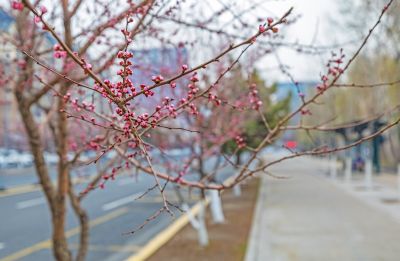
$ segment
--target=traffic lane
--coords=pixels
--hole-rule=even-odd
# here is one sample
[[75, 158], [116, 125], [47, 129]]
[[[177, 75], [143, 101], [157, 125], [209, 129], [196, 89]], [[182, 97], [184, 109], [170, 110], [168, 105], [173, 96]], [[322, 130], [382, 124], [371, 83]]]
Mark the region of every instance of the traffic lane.
[[[0, 242], [4, 244], [3, 248], [0, 252], [0, 258], [19, 250], [46, 239], [51, 236], [51, 227], [50, 214], [46, 203], [29, 207], [22, 209], [17, 208], [18, 204], [34, 199], [44, 198], [42, 191], [35, 192], [0, 198], [1, 213], [3, 213], [2, 222], [0, 226]], [[118, 185], [118, 179], [108, 185], [106, 189], [92, 191], [83, 202], [83, 206], [88, 210], [88, 214], [91, 219], [101, 216], [112, 209], [104, 210], [103, 206], [130, 195], [145, 191], [151, 185], [151, 179], [143, 177], [138, 183], [129, 183], [125, 185]], [[68, 203], [67, 214], [67, 224], [66, 229], [70, 229], [77, 226], [78, 223]], [[133, 203], [133, 196], [131, 200]]]
[[[141, 225], [150, 215], [158, 210], [162, 205], [161, 201], [150, 203], [135, 203], [128, 207], [129, 209], [126, 213], [118, 217], [100, 225], [96, 226], [91, 229], [87, 259], [89, 261], [105, 260], [110, 261], [117, 261], [124, 260], [136, 252], [157, 234], [168, 226], [174, 220], [167, 214], [163, 214], [140, 230], [133, 234], [125, 235], [123, 234]], [[34, 252], [20, 260], [32, 261], [35, 260], [53, 260], [51, 249], [52, 248], [48, 247]], [[69, 238], [69, 246], [73, 249], [72, 253], [76, 254], [79, 242], [79, 237], [77, 235]], [[176, 211], [176, 217], [182, 214]]]
[[[36, 169], [33, 167], [28, 167], [26, 168], [0, 169], [0, 189], [6, 189], [24, 185], [39, 184], [39, 179], [36, 174]], [[73, 178], [84, 178], [90, 176], [90, 174], [97, 172], [95, 164], [90, 165], [86, 165], [75, 168], [71, 172]], [[48, 165], [48, 169], [49, 175], [52, 181], [57, 180], [57, 165]]]
[[42, 191], [38, 191], [34, 192], [0, 198], [1, 218], [2, 221], [0, 227], [0, 242], [5, 245], [1, 251], [0, 249], [0, 258], [4, 257], [22, 248], [28, 247], [32, 244], [46, 239], [49, 235], [50, 219], [48, 209], [46, 204], [30, 208], [22, 209], [17, 209], [17, 204], [20, 202], [24, 202], [33, 198], [43, 197]]
[[[25, 185], [39, 184], [39, 180], [36, 174], [36, 171], [34, 167], [29, 167], [27, 168], [5, 169], [0, 169], [0, 190], [5, 189], [12, 188], [20, 186]], [[73, 169], [71, 172], [73, 179], [83, 178], [84, 179], [90, 177], [93, 173], [97, 173], [96, 165], [99, 166], [104, 165], [106, 161], [104, 160], [96, 164], [84, 165]], [[204, 164], [206, 171], [212, 171], [213, 167], [214, 167], [218, 157], [214, 156], [206, 159]], [[56, 165], [49, 165], [48, 168], [50, 177], [53, 181], [57, 181], [57, 169]], [[172, 161], [176, 164], [180, 164], [186, 157], [172, 157]], [[156, 164], [156, 168], [160, 171], [165, 171], [161, 164]], [[227, 165], [228, 169], [233, 167], [228, 164]], [[220, 160], [224, 161], [224, 157], [220, 157]]]
[[[26, 208], [23, 215], [13, 215], [12, 211], [9, 211], [11, 217], [16, 216], [22, 218], [22, 220], [10, 219], [12, 222], [1, 227], [8, 228], [1, 232], [7, 239], [5, 243], [5, 251], [3, 250], [0, 256], [2, 256], [24, 247], [31, 245], [44, 239], [50, 236], [50, 223], [48, 210], [46, 204], [43, 203], [42, 205]], [[102, 215], [105, 211], [109, 211], [122, 205], [128, 204], [137, 196], [153, 186], [152, 182], [154, 178], [150, 175], [140, 175], [139, 178], [148, 181], [144, 182], [135, 183], [136, 177], [129, 178], [117, 179], [107, 184], [106, 189], [93, 191], [89, 194], [87, 199], [83, 201], [83, 205], [87, 208], [91, 219]], [[68, 209], [67, 226], [67, 230], [78, 225], [74, 216], [70, 209]], [[18, 224], [24, 224], [25, 226], [22, 231], [27, 231], [24, 233], [18, 233], [19, 228]], [[38, 220], [45, 221], [38, 224], [31, 224], [33, 220]], [[39, 192], [30, 194], [34, 194], [33, 199], [27, 200], [37, 200]], [[225, 175], [232, 172], [226, 169]], [[105, 206], [110, 206], [111, 203], [114, 207], [105, 208]], [[80, 185], [78, 189], [83, 189], [83, 185]], [[150, 193], [158, 193], [156, 189]], [[13, 227], [18, 226], [17, 232]], [[189, 175], [195, 179], [195, 175]], [[28, 220], [25, 217], [33, 217]], [[11, 236], [16, 234], [20, 236]], [[33, 235], [28, 237], [25, 235]], [[124, 186], [126, 188], [119, 188]]]

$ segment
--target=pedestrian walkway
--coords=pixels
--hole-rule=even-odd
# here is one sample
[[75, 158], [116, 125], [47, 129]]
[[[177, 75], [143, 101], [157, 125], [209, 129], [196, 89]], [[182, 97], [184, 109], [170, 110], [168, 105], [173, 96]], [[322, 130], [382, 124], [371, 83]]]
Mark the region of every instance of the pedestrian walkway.
[[[271, 170], [274, 175], [288, 176], [288, 179], [279, 179], [263, 176], [262, 181], [262, 188], [260, 192], [245, 261], [284, 261], [288, 260], [311, 261], [328, 261], [332, 260], [349, 261], [400, 261], [400, 219], [393, 215], [355, 195], [344, 189], [345, 185], [327, 178], [324, 171], [324, 162], [309, 158], [303, 158], [290, 161], [282, 162]], [[400, 210], [400, 204], [392, 206]], [[365, 193], [361, 191], [357, 193]]]

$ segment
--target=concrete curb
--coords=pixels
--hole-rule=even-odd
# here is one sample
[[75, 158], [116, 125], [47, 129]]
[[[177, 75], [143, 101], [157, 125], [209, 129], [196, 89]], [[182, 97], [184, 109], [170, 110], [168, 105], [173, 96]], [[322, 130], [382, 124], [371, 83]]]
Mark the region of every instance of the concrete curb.
[[128, 261], [144, 261], [152, 255], [166, 243], [174, 236], [185, 226], [190, 222], [189, 215], [195, 215], [199, 212], [201, 204], [205, 204], [207, 206], [210, 200], [206, 199], [199, 202], [192, 207], [189, 211], [182, 215], [178, 218], [170, 225], [151, 240], [137, 253], [133, 255], [126, 259]]
[[[268, 242], [260, 242], [260, 237], [261, 239], [260, 233], [265, 232], [265, 228], [261, 229], [263, 209], [265, 205], [267, 194], [267, 189], [266, 187], [267, 183], [267, 179], [265, 175], [261, 175], [260, 179], [261, 179], [258, 197], [254, 214], [252, 224], [251, 231], [249, 236], [247, 248], [246, 250], [245, 261], [254, 261], [261, 260], [259, 256], [260, 248], [269, 248]], [[270, 260], [268, 259], [262, 259], [265, 260]]]

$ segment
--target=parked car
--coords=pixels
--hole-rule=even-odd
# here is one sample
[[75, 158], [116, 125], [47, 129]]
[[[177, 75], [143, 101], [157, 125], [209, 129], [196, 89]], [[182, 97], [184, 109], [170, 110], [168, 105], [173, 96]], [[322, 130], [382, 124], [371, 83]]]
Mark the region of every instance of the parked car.
[[18, 150], [1, 148], [0, 151], [0, 168], [11, 168], [28, 167], [33, 165], [33, 157], [30, 153], [24, 152], [20, 152], [16, 151]]
[[34, 163], [34, 159], [32, 154], [25, 152], [21, 152], [23, 153], [19, 153], [18, 158], [18, 166], [21, 167], [29, 167], [33, 165]]
[[57, 164], [59, 160], [58, 155], [54, 154], [55, 153], [44, 152], [44, 157], [47, 164], [52, 165]]
[[359, 156], [355, 158], [352, 163], [352, 169], [355, 171], [360, 171], [360, 172], [364, 171], [365, 165], [365, 160], [360, 156]]

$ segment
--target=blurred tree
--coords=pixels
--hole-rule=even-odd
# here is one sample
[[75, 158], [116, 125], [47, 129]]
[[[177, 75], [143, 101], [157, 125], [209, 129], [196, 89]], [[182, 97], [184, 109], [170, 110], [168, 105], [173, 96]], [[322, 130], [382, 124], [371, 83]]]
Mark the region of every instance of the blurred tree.
[[[400, 27], [398, 26], [400, 22], [400, 3], [394, 2], [392, 7], [387, 14], [389, 15], [383, 20], [378, 32], [367, 45], [367, 50], [355, 60], [354, 65], [349, 72], [347, 82], [363, 85], [369, 83], [386, 83], [395, 82], [400, 79]], [[400, 98], [400, 84], [396, 83], [376, 88], [364, 88], [363, 93], [353, 88], [336, 90], [329, 95], [336, 97], [330, 101], [335, 104], [335, 111], [341, 121], [351, 121], [381, 113], [387, 108], [391, 108], [396, 107]], [[384, 2], [383, 0], [379, 0], [369, 1], [341, 1], [340, 10], [343, 15], [342, 26], [352, 34], [359, 35], [361, 38], [366, 33], [363, 29], [365, 25], [371, 23], [370, 17], [375, 15], [381, 11], [381, 7]], [[389, 163], [400, 162], [400, 128], [396, 127], [389, 131], [387, 135], [388, 141], [386, 148], [386, 158]], [[351, 18], [346, 15], [350, 13], [354, 14]]]
[[[258, 109], [259, 114], [254, 114], [250, 117], [246, 119], [243, 130], [240, 134], [247, 146], [252, 147], [256, 147], [262, 141], [265, 136], [264, 133], [269, 133], [269, 129], [273, 129], [282, 118], [290, 112], [290, 102], [292, 98], [291, 92], [284, 97], [280, 99], [277, 98], [278, 85], [275, 84], [268, 86], [256, 70], [251, 73], [247, 80], [241, 71], [237, 70], [232, 80], [237, 83], [242, 83], [247, 81], [248, 85], [256, 86], [257, 95], [262, 104]], [[236, 142], [231, 140], [224, 144], [223, 149], [226, 153], [233, 153], [238, 146]], [[244, 150], [240, 149], [236, 155], [236, 163], [240, 164], [243, 151]], [[270, 128], [267, 127], [266, 122]]]

